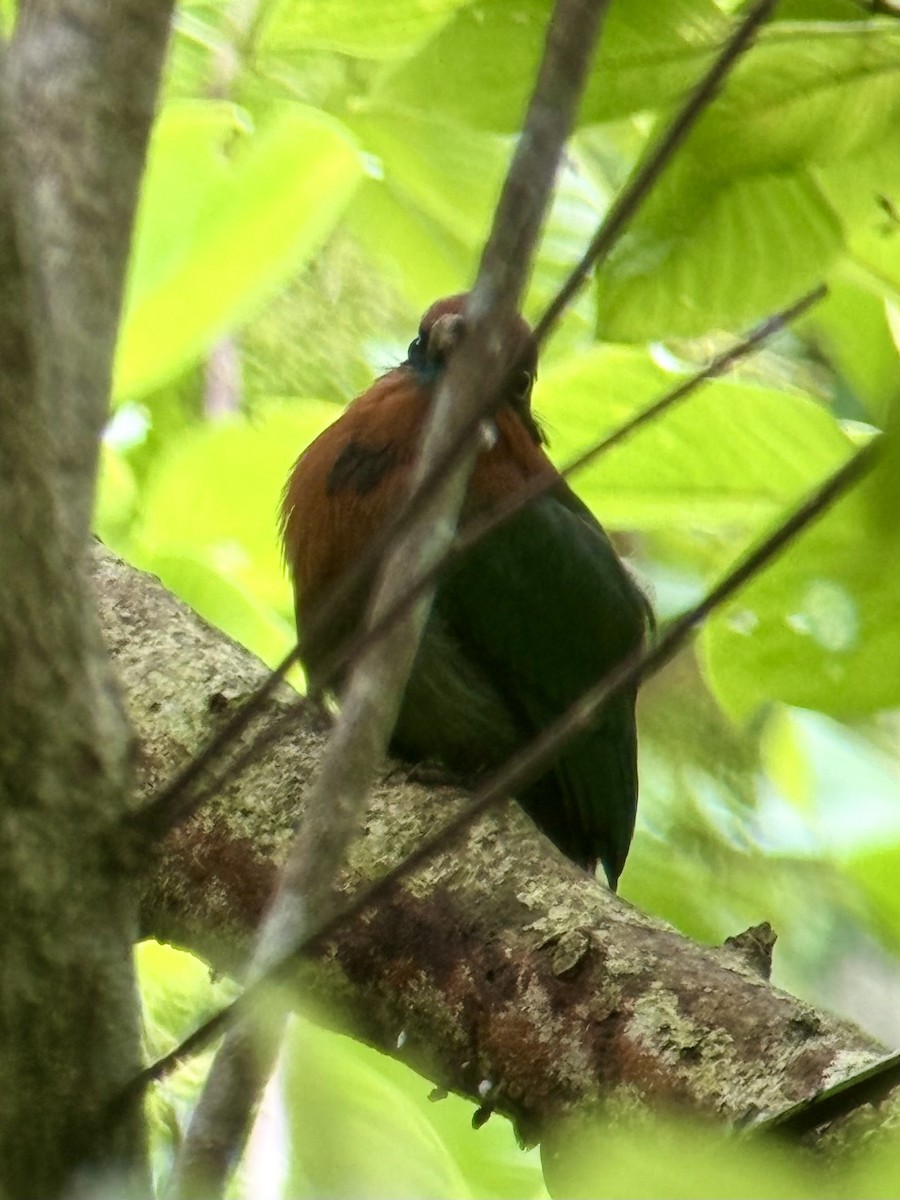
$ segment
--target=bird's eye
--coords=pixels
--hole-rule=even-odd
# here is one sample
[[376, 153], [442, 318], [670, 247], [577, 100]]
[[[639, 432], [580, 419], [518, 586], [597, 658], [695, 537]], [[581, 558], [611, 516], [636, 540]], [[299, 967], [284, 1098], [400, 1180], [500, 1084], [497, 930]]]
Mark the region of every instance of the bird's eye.
[[409, 344], [407, 355], [407, 360], [410, 365], [419, 369], [423, 369], [426, 363], [426, 339], [421, 333]]
[[515, 399], [524, 401], [528, 399], [532, 386], [533, 378], [532, 373], [527, 370], [522, 370], [519, 374], [513, 387], [513, 394]]

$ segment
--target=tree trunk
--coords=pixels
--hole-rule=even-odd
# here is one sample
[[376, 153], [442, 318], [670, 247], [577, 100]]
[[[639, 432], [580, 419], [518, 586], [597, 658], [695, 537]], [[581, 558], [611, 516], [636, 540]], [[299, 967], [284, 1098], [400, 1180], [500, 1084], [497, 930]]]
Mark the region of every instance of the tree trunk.
[[74, 1195], [96, 1173], [121, 1175], [147, 1192], [142, 1113], [136, 1104], [111, 1125], [106, 1104], [140, 1062], [139, 1019], [131, 952], [136, 920], [132, 864], [127, 859], [132, 742], [103, 647], [85, 550], [93, 501], [99, 434], [107, 415], [112, 362], [132, 221], [169, 23], [170, 5], [139, 0], [33, 0], [23, 5], [13, 44], [0, 48], [0, 610], [0, 907], [5, 919], [0, 985], [0, 1193], [17, 1198]]

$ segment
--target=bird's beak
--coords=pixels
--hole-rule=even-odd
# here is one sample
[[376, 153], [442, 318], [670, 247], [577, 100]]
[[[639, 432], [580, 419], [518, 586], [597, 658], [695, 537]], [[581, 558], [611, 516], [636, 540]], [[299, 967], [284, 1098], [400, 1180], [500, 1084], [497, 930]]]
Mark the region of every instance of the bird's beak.
[[446, 313], [438, 318], [434, 323], [429, 333], [427, 348], [427, 358], [429, 362], [443, 363], [458, 345], [464, 332], [464, 319], [462, 315], [457, 313]]

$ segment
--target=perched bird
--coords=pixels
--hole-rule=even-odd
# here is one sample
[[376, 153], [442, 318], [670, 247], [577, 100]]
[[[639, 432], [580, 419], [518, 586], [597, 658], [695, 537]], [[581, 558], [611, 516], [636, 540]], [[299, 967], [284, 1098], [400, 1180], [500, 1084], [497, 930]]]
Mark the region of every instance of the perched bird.
[[[549, 490], [465, 553], [441, 578], [400, 710], [390, 748], [408, 761], [436, 760], [466, 775], [497, 767], [564, 711], [581, 694], [642, 643], [650, 618], [649, 606], [594, 516], [569, 488], [542, 449], [542, 435], [529, 407], [537, 357], [528, 325], [518, 321], [516, 369], [492, 416], [491, 445], [476, 458], [460, 522], [488, 513], [534, 478], [548, 481]], [[301, 454], [286, 485], [282, 514], [285, 557], [293, 576], [298, 628], [307, 675], [314, 691], [339, 688], [341, 679], [322, 677], [327, 657], [361, 625], [373, 578], [368, 575], [340, 605], [329, 604], [329, 592], [405, 500], [422, 429], [442, 368], [465, 332], [465, 294], [439, 300], [427, 311], [404, 362], [380, 378]], [[599, 861], [614, 889], [632, 839], [637, 799], [635, 696], [633, 691], [614, 698], [589, 729], [567, 745], [540, 777], [516, 797], [541, 830], [573, 861], [593, 871]]]

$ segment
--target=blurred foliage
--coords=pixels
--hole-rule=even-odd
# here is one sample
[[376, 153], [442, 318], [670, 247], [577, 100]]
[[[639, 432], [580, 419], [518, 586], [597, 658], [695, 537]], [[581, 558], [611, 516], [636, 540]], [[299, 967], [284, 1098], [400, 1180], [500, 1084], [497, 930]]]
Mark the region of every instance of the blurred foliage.
[[[95, 521], [100, 536], [272, 664], [292, 642], [292, 610], [275, 532], [280, 491], [293, 458], [373, 376], [400, 360], [425, 303], [471, 282], [540, 51], [550, 0], [182, 0], [140, 209]], [[675, 383], [731, 337], [824, 278], [829, 298], [732, 377], [715, 383], [575, 477], [574, 485], [628, 551], [663, 621], [683, 609], [875, 429], [896, 428], [900, 390], [900, 22], [858, 0], [784, 0], [595, 279], [567, 315], [545, 351], [535, 401], [560, 465]], [[711, 943], [765, 918], [780, 932], [775, 981], [896, 1041], [900, 943], [900, 736], [900, 584], [894, 451], [879, 474], [842, 502], [737, 597], [642, 695], [642, 805], [623, 895]], [[424, 1081], [365, 1049], [299, 1019], [256, 1135], [244, 1171], [276, 1157], [280, 1173], [264, 1195], [542, 1195], [539, 1169], [498, 1119], [474, 1135], [463, 1101], [427, 1102]], [[737, 0], [612, 0], [601, 51], [562, 170], [525, 307], [534, 318], [580, 255], [609, 202], [725, 35]], [[572, 1195], [894, 1195], [883, 1162], [863, 1176], [824, 1179], [800, 1160], [661, 1127], [579, 1138], [556, 1163], [556, 1189]], [[216, 1002], [202, 968], [154, 947], [141, 950], [149, 1039], [158, 1050]], [[200, 1076], [197, 1067], [153, 1099], [161, 1173]], [[223, 346], [232, 369], [214, 385], [213, 367]]]
[[719, 1129], [675, 1117], [651, 1120], [637, 1116], [614, 1125], [574, 1129], [554, 1139], [554, 1152], [544, 1153], [544, 1170], [552, 1195], [584, 1200], [604, 1196], [651, 1200], [692, 1200], [698, 1196], [731, 1200], [857, 1200], [861, 1197], [884, 1198], [896, 1195], [896, 1138], [864, 1161], [831, 1168], [812, 1155], [789, 1150], [785, 1145], [736, 1136], [726, 1138]]

